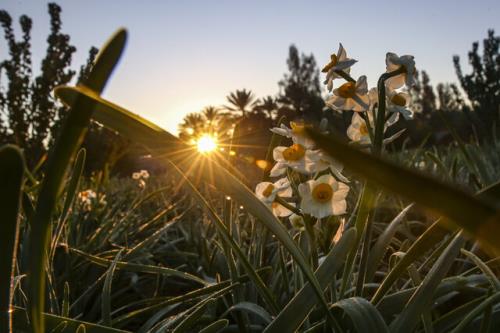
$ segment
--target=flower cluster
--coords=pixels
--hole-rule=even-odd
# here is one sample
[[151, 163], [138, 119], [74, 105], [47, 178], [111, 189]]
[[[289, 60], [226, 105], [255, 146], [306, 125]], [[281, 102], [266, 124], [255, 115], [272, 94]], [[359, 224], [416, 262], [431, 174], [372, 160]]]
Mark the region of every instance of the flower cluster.
[[[349, 59], [345, 50], [340, 43], [339, 51], [331, 56], [331, 60], [322, 70], [326, 75], [325, 85], [332, 94], [326, 101], [326, 105], [336, 111], [354, 111], [350, 125], [346, 133], [351, 141], [370, 146], [374, 134], [372, 130], [375, 126], [374, 117], [377, 113], [379, 102], [379, 92], [377, 88], [368, 89], [366, 76], [362, 75], [356, 80], [350, 77], [350, 68], [355, 64], [357, 60]], [[411, 87], [415, 80], [415, 66], [414, 57], [410, 55], [399, 56], [394, 53], [386, 53], [386, 73], [395, 74], [386, 79], [384, 83], [385, 92], [385, 107], [389, 114], [388, 118], [385, 122], [384, 130], [398, 121], [400, 114], [406, 119], [410, 119], [414, 116], [410, 108], [411, 96], [404, 90]], [[347, 81], [335, 88], [333, 83], [334, 79], [343, 79]], [[385, 142], [390, 142], [396, 138], [388, 138]]]
[[143, 189], [146, 185], [146, 181], [149, 177], [149, 172], [146, 170], [141, 170], [138, 172], [134, 172], [132, 175], [132, 179], [136, 180], [138, 182], [138, 186]]
[[[319, 219], [334, 215], [340, 215], [346, 213], [346, 197], [349, 190], [348, 179], [342, 175], [343, 165], [319, 150], [314, 149], [314, 142], [306, 136], [306, 125], [302, 122], [291, 122], [289, 127], [283, 124], [279, 127], [271, 129], [272, 132], [291, 139], [291, 145], [274, 147], [273, 156], [276, 163], [270, 172], [270, 177], [282, 177], [274, 182], [262, 182], [257, 185], [255, 190], [257, 197], [267, 205], [277, 217], [290, 217], [291, 225], [298, 225], [302, 215], [306, 214]], [[297, 186], [290, 185], [296, 178], [305, 180]], [[326, 118], [320, 126], [320, 130], [326, 128]], [[294, 173], [299, 177], [293, 177]]]
[[[277, 217], [288, 217], [293, 227], [302, 228], [305, 220], [311, 217], [321, 219], [346, 213], [347, 207], [346, 198], [349, 192], [348, 179], [342, 175], [343, 166], [333, 158], [315, 147], [314, 142], [307, 135], [308, 124], [300, 121], [291, 122], [289, 127], [283, 124], [270, 130], [274, 133], [292, 140], [290, 146], [277, 146], [273, 151], [274, 165], [270, 172], [270, 177], [280, 178], [274, 182], [261, 182], [256, 187], [256, 196], [269, 207]], [[356, 80], [350, 76], [351, 67], [358, 61], [347, 57], [345, 48], [340, 44], [338, 52], [331, 55], [329, 63], [321, 70], [327, 74], [324, 83], [331, 94], [325, 104], [336, 111], [350, 111], [352, 115], [351, 123], [347, 130], [347, 135], [351, 141], [368, 147], [372, 145], [379, 148], [395, 139], [403, 132], [401, 131], [384, 140], [384, 131], [398, 121], [400, 114], [406, 119], [413, 118], [413, 113], [409, 108], [411, 99], [406, 91], [414, 83], [415, 65], [413, 56], [405, 55], [400, 57], [393, 53], [386, 53], [386, 72], [380, 78], [378, 88], [369, 89], [366, 76], [362, 75]], [[324, 118], [319, 125], [319, 132], [325, 132], [328, 124]], [[337, 87], [333, 87], [336, 79], [346, 81]]]

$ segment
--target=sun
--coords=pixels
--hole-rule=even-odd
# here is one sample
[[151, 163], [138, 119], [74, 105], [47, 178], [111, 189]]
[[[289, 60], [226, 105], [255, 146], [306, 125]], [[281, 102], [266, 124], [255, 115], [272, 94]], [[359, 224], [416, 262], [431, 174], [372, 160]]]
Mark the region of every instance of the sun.
[[214, 151], [217, 147], [217, 142], [216, 138], [208, 134], [204, 134], [198, 139], [196, 144], [197, 146], [197, 150], [201, 153], [209, 153]]

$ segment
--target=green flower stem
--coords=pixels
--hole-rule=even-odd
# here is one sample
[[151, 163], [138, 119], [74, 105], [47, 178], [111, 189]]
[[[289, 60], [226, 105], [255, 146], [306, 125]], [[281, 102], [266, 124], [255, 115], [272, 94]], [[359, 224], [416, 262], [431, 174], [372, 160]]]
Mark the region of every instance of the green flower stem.
[[344, 71], [342, 70], [338, 70], [334, 72], [337, 74], [346, 80], [346, 81], [355, 83], [357, 81], [354, 79], [348, 74]]
[[378, 112], [376, 116], [375, 123], [375, 135], [374, 140], [373, 151], [375, 155], [379, 155], [382, 151], [384, 131], [385, 117], [386, 106], [385, 99], [386, 101], [385, 81], [390, 78], [404, 73], [406, 72], [405, 66], [401, 66], [400, 68], [394, 71], [387, 73], [381, 75], [378, 81]]
[[348, 286], [348, 282], [350, 281], [352, 272], [354, 268], [354, 263], [359, 245], [360, 245], [362, 236], [368, 222], [370, 212], [375, 202], [376, 188], [370, 183], [366, 183], [363, 188], [361, 196], [360, 203], [355, 222], [355, 228], [357, 232], [355, 242], [347, 258], [343, 274], [339, 299], [343, 298]]
[[276, 196], [275, 201], [276, 202], [283, 206], [294, 213], [300, 216], [303, 216], [303, 213], [297, 207], [293, 206], [280, 197], [278, 196]]
[[315, 271], [318, 266], [318, 255], [316, 243], [316, 239], [314, 231], [313, 222], [311, 216], [307, 215], [304, 215], [304, 223], [305, 227], [308, 237], [308, 241], [310, 249], [310, 253], [312, 261], [313, 271], [314, 269]]

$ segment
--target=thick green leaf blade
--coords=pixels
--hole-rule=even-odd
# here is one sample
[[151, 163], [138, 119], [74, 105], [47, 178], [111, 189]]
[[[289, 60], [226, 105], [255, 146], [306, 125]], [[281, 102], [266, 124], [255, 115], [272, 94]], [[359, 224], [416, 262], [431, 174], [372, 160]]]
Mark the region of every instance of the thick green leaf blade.
[[[314, 297], [314, 292], [309, 284], [306, 284], [293, 298], [265, 330], [265, 332], [295, 332], [316, 304], [318, 302]], [[343, 265], [349, 252], [353, 246], [356, 240], [356, 230], [353, 227], [345, 232], [339, 241], [335, 245], [315, 272], [317, 279], [323, 289], [325, 289], [331, 281], [332, 278]]]
[[[41, 313], [44, 318], [45, 328], [47, 332], [57, 331], [63, 333], [74, 333], [82, 324], [85, 325], [86, 331], [88, 333], [130, 333], [130, 331], [121, 330], [92, 323], [78, 320], [45, 313]], [[26, 311], [25, 309], [16, 307], [13, 312], [13, 325], [15, 329], [15, 332], [31, 332], [31, 330]]]
[[465, 241], [462, 236], [462, 232], [458, 232], [454, 239], [450, 243], [434, 264], [420, 285], [410, 299], [403, 310], [390, 326], [391, 332], [409, 332], [413, 331], [420, 320], [423, 312], [428, 309], [432, 302], [436, 289], [447, 273], [454, 261]]
[[388, 247], [397, 229], [409, 210], [414, 204], [410, 204], [410, 205], [403, 209], [389, 224], [378, 238], [375, 244], [371, 249], [368, 259], [368, 265], [365, 280], [367, 281], [371, 281], [375, 273], [379, 263], [382, 259], [385, 254]]
[[200, 333], [216, 333], [228, 326], [229, 322], [227, 319], [220, 319], [209, 325], [200, 331]]
[[405, 273], [408, 266], [425, 254], [428, 249], [436, 245], [446, 235], [447, 231], [441, 227], [440, 222], [436, 221], [413, 243], [406, 253], [388, 273], [377, 290], [371, 301], [373, 304], [377, 304], [387, 292], [392, 285], [397, 279], [400, 276]]
[[267, 324], [269, 324], [272, 320], [271, 315], [263, 308], [257, 304], [249, 302], [241, 302], [232, 306], [224, 312], [224, 314], [220, 317], [224, 317], [228, 314], [233, 311], [242, 311], [253, 314], [259, 317]]
[[360, 151], [351, 147], [334, 137], [328, 137], [312, 131], [307, 131], [319, 147], [344, 164], [346, 167], [389, 190], [402, 195], [426, 207], [434, 212], [445, 216], [462, 228], [468, 233], [483, 242], [490, 248], [500, 253], [500, 220], [496, 208], [490, 204], [440, 181], [416, 171], [397, 165], [393, 163]]
[[344, 331], [363, 333], [361, 332], [373, 332], [388, 333], [389, 331], [387, 326], [381, 315], [373, 305], [365, 299], [360, 297], [354, 297], [350, 298], [344, 299], [333, 304], [331, 309]]
[[2, 217], [0, 227], [1, 231], [0, 236], [0, 252], [3, 258], [0, 261], [0, 332], [11, 332], [11, 314], [10, 310], [12, 301], [14, 285], [14, 272], [18, 243], [19, 229], [18, 218], [21, 199], [23, 175], [25, 166], [21, 151], [17, 147], [10, 145], [0, 147], [0, 210]]
[[[173, 276], [184, 279], [196, 282], [202, 285], [208, 285], [208, 282], [191, 274], [173, 269], [165, 267], [137, 264], [128, 262], [118, 261], [116, 264], [116, 268], [120, 270], [153, 274], [157, 274], [165, 276]], [[101, 266], [108, 267], [112, 264], [111, 260], [106, 259], [86, 253], [77, 249], [70, 248], [69, 251], [85, 258], [91, 262]]]
[[[31, 234], [29, 246], [28, 281], [28, 310], [33, 328], [35, 333], [44, 333], [44, 326], [42, 313], [45, 303], [45, 285], [46, 279], [45, 272], [51, 221], [54, 209], [61, 193], [67, 169], [74, 157], [81, 143], [88, 128], [93, 109], [94, 101], [87, 99], [77, 98], [72, 105], [59, 137], [50, 151], [47, 163], [47, 172], [38, 195], [35, 212], [31, 226]], [[87, 87], [100, 93], [104, 87], [123, 50], [126, 35], [126, 31], [122, 30], [115, 34], [103, 49], [97, 58], [94, 67], [85, 83]]]

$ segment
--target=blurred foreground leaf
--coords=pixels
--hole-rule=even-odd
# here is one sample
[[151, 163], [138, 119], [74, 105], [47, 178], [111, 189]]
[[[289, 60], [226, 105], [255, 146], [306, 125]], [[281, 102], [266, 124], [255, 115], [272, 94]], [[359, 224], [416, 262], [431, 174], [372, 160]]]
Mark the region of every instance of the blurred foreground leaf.
[[422, 173], [395, 164], [391, 162], [360, 151], [347, 145], [336, 138], [319, 134], [313, 131], [307, 131], [319, 147], [344, 164], [348, 168], [371, 181], [380, 185], [391, 191], [404, 196], [424, 206], [434, 212], [448, 218], [472, 236], [483, 242], [487, 248], [494, 250], [497, 254], [500, 253], [500, 220], [496, 207], [489, 202], [478, 199], [469, 194]]

